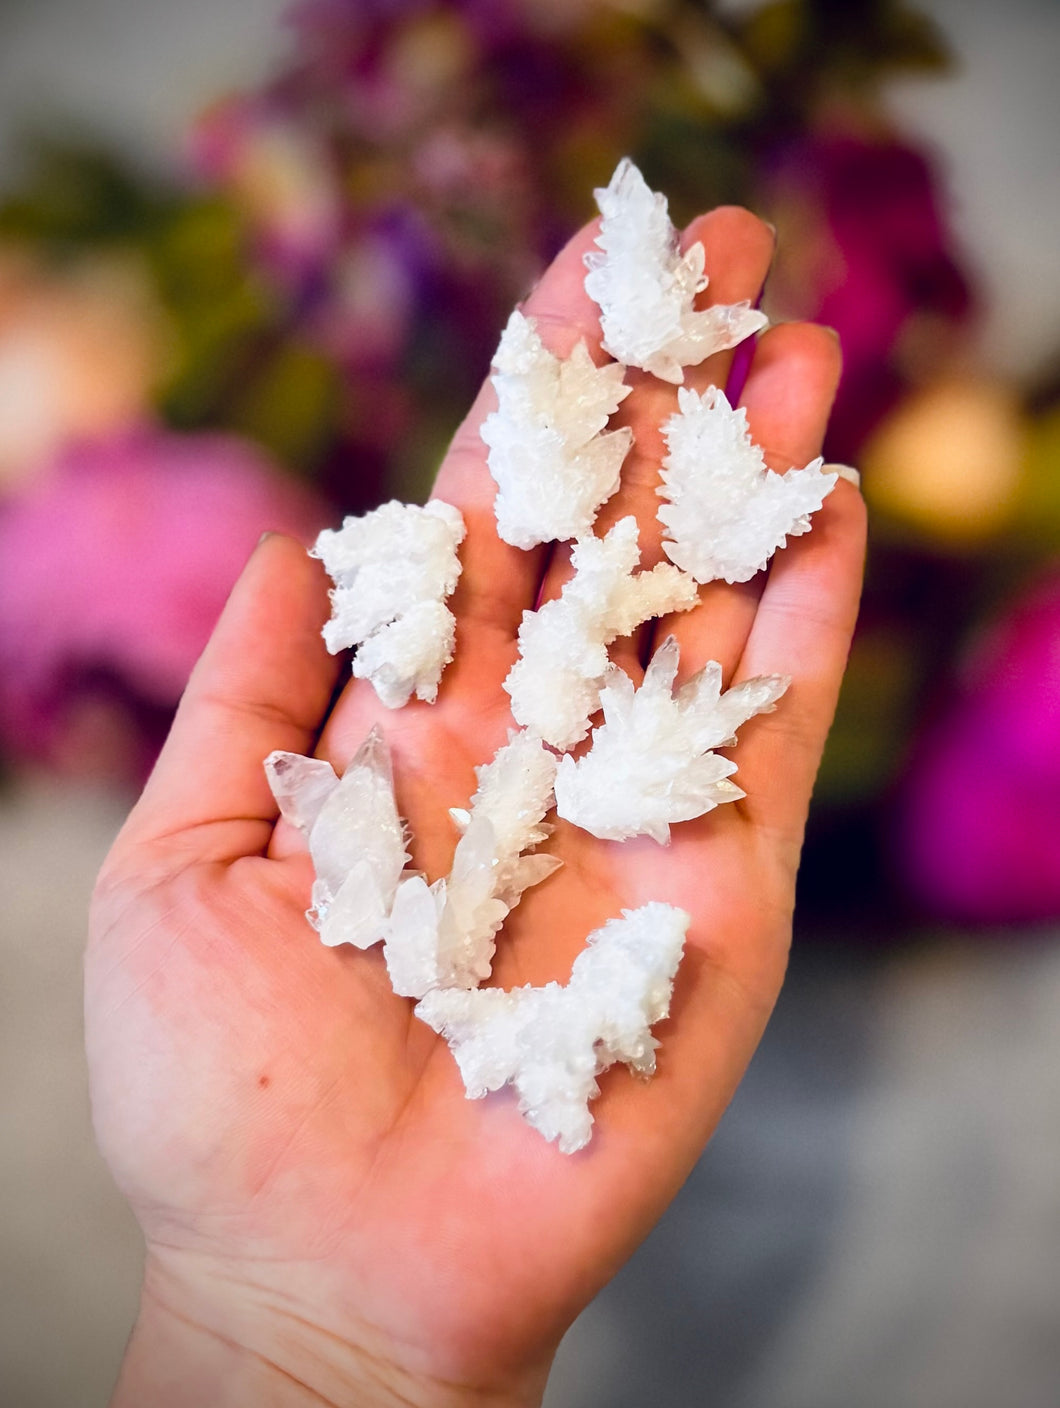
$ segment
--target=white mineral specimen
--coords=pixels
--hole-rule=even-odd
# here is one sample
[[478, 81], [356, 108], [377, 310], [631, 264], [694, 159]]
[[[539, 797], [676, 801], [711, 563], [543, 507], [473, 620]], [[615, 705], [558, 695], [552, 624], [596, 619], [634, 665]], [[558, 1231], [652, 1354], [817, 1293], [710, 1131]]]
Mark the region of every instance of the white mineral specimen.
[[701, 395], [690, 388], [678, 390], [679, 410], [663, 426], [669, 452], [663, 461], [661, 494], [667, 501], [657, 512], [671, 540], [662, 543], [668, 557], [702, 583], [721, 578], [729, 582], [744, 582], [761, 570], [787, 537], [800, 535], [810, 530], [810, 514], [820, 508], [839, 476], [823, 472], [821, 459], [783, 473], [770, 472], [760, 449], [752, 442], [744, 409], [732, 409], [723, 391], [711, 386]]
[[695, 581], [669, 564], [659, 564], [649, 571], [634, 572], [640, 560], [636, 520], [630, 515], [617, 522], [604, 538], [591, 536], [578, 540], [571, 555], [575, 572], [559, 596], [534, 612], [524, 612], [519, 631], [519, 657], [505, 681], [515, 719], [562, 751], [570, 748], [588, 733], [590, 715], [598, 708], [600, 684], [608, 667], [607, 645], [649, 618], [693, 607], [698, 599]]
[[619, 163], [608, 187], [594, 191], [603, 218], [596, 242], [600, 249], [587, 254], [585, 288], [600, 308], [604, 348], [621, 363], [643, 369], [664, 380], [680, 384], [685, 366], [697, 365], [715, 352], [731, 348], [766, 325], [767, 318], [746, 301], [695, 311], [694, 300], [707, 286], [704, 247], [698, 242], [681, 255], [665, 197], [650, 190], [636, 166], [627, 158]]
[[649, 903], [608, 922], [589, 936], [586, 947], [574, 962], [569, 983], [512, 989], [431, 990], [418, 1004], [415, 1014], [447, 1039], [456, 1060], [469, 1098], [479, 1098], [510, 1083], [518, 1094], [519, 1108], [529, 1123], [566, 1153], [573, 1153], [589, 1142], [593, 1120], [587, 1105], [599, 1092], [597, 1076], [617, 1061], [646, 1077], [654, 1073], [657, 1042], [649, 1029], [668, 1014], [672, 987], [690, 918], [686, 912], [664, 903]]
[[752, 716], [771, 711], [791, 681], [781, 675], [755, 677], [722, 693], [721, 666], [711, 661], [675, 693], [673, 688], [679, 663], [679, 647], [672, 635], [656, 650], [638, 690], [623, 670], [611, 665], [600, 694], [605, 723], [593, 731], [591, 748], [578, 762], [568, 755], [560, 761], [555, 784], [557, 814], [599, 838], [618, 841], [645, 834], [662, 844], [669, 843], [669, 824], [701, 816], [721, 803], [743, 797], [745, 793], [728, 778], [738, 765], [710, 750], [734, 744], [736, 729]]
[[595, 368], [583, 339], [565, 361], [553, 356], [544, 345], [532, 321], [516, 309], [505, 328], [494, 361], [498, 408], [485, 419], [480, 435], [489, 448], [488, 464], [498, 487], [495, 511], [500, 538], [524, 550], [542, 542], [575, 538], [588, 533], [600, 505], [618, 489], [621, 465], [633, 440], [628, 427], [604, 433], [608, 419], [631, 389], [622, 383], [624, 369], [615, 363]]
[[364, 949], [382, 938], [400, 877], [407, 861], [405, 829], [396, 807], [389, 751], [378, 729], [373, 729], [351, 760], [340, 780], [328, 763], [280, 750], [269, 755], [265, 763], [268, 780], [284, 817], [306, 834], [316, 875], [308, 917], [328, 946], [349, 943]]
[[[483, 424], [499, 535], [517, 548], [573, 539], [571, 578], [558, 598], [522, 615], [518, 658], [504, 683], [515, 719], [524, 726], [480, 769], [470, 807], [450, 812], [460, 832], [449, 875], [432, 883], [408, 867], [407, 833], [397, 809], [388, 749], [374, 729], [339, 779], [327, 763], [277, 751], [265, 764], [282, 815], [305, 833], [316, 873], [309, 916], [325, 943], [367, 947], [380, 939], [394, 992], [419, 999], [415, 1014], [449, 1041], [470, 1099], [511, 1084], [527, 1121], [568, 1154], [590, 1141], [598, 1075], [619, 1061], [646, 1078], [656, 1069], [653, 1025], [667, 1015], [690, 916], [661, 901], [626, 911], [591, 934], [566, 983], [504, 990], [476, 986], [490, 975], [498, 930], [527, 887], [549, 876], [562, 861], [535, 849], [553, 829], [543, 821], [554, 798], [562, 818], [613, 842], [644, 834], [665, 845], [672, 826], [745, 794], [730, 779], [736, 764], [718, 755], [748, 718], [771, 710], [789, 682], [780, 676], [761, 676], [722, 692], [721, 668], [713, 661], [676, 691], [679, 650], [672, 636], [656, 651], [639, 688], [608, 659], [608, 645], [649, 619], [697, 605], [697, 582], [750, 579], [788, 536], [805, 532], [837, 476], [813, 464], [773, 475], [749, 437], [746, 420], [715, 387], [701, 396], [680, 386], [684, 368], [738, 343], [767, 322], [746, 303], [695, 310], [695, 300], [707, 287], [702, 244], [681, 255], [664, 196], [653, 194], [627, 159], [597, 196], [603, 219], [584, 285], [600, 307], [604, 348], [619, 364], [596, 368], [583, 340], [565, 361], [550, 355], [531, 320], [515, 311], [502, 335], [492, 375], [499, 405]], [[466, 530], [458, 509], [436, 500], [422, 508], [393, 502], [320, 535], [313, 550], [334, 579], [333, 616], [323, 632], [330, 651], [357, 646], [353, 673], [371, 681], [384, 704], [398, 708], [413, 695], [432, 702], [455, 645], [454, 619], [444, 603], [461, 573], [457, 550]], [[636, 519], [625, 516], [602, 539], [591, 532], [598, 509], [617, 488], [632, 432], [605, 428], [628, 391], [622, 363], [677, 384], [679, 412], [667, 422], [660, 514], [670, 561], [641, 572]], [[581, 759], [554, 757], [584, 738], [600, 704], [605, 718]]]
[[421, 874], [407, 869], [406, 830], [397, 810], [389, 752], [379, 730], [373, 729], [340, 779], [328, 763], [287, 752], [275, 752], [265, 761], [268, 780], [284, 817], [306, 834], [316, 874], [309, 917], [327, 945], [350, 943], [363, 949], [382, 939], [393, 988], [400, 995], [420, 997], [433, 986], [470, 987], [490, 974], [496, 934], [526, 888], [543, 880], [562, 864], [556, 856], [528, 853], [552, 832], [542, 819], [551, 807], [557, 759], [538, 739], [522, 731], [513, 732], [491, 761], [476, 770], [478, 786], [467, 812], [453, 813], [462, 830], [449, 876], [429, 886]]
[[435, 700], [442, 671], [453, 655], [455, 622], [444, 602], [454, 589], [461, 570], [457, 551], [466, 531], [460, 510], [437, 499], [420, 506], [391, 501], [363, 516], [346, 518], [340, 530], [323, 530], [310, 552], [321, 560], [336, 585], [331, 593], [333, 615], [322, 633], [331, 653], [353, 646], [359, 647], [353, 666], [354, 675], [369, 679], [387, 708], [402, 707], [412, 694], [430, 703]]
[[547, 878], [562, 862], [548, 854], [526, 854], [552, 832], [542, 821], [552, 803], [556, 758], [538, 739], [524, 731], [514, 732], [489, 763], [476, 770], [478, 786], [467, 813], [453, 813], [463, 828], [449, 876], [429, 887], [422, 875], [403, 878], [386, 930], [385, 954], [394, 990], [401, 995], [420, 997], [432, 987], [470, 988], [490, 974], [496, 934], [526, 888]]

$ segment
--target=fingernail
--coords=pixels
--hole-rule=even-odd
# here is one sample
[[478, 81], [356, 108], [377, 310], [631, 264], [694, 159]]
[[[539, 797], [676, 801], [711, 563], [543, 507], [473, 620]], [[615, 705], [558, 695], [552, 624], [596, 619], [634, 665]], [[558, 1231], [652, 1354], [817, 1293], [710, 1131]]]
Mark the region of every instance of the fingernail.
[[265, 542], [265, 541], [273, 536], [277, 536], [275, 530], [264, 530], [256, 545], [256, 549], [261, 547]]
[[859, 471], [848, 465], [831, 463], [823, 466], [823, 471], [836, 474], [841, 478], [852, 484], [856, 488], [860, 490], [861, 478]]

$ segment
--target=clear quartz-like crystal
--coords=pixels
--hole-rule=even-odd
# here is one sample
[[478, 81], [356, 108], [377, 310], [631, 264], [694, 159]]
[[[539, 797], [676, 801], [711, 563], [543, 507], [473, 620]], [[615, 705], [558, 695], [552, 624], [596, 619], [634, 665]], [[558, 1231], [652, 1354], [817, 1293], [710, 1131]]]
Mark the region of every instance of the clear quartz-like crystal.
[[748, 680], [722, 693], [721, 666], [712, 661], [674, 693], [674, 684], [679, 663], [679, 647], [672, 635], [656, 650], [638, 690], [623, 671], [611, 665], [600, 693], [605, 722], [592, 733], [592, 747], [577, 761], [568, 756], [560, 761], [555, 786], [558, 815], [599, 838], [617, 841], [644, 834], [665, 845], [669, 840], [669, 824], [701, 816], [721, 803], [746, 795], [729, 778], [738, 764], [710, 750], [734, 744], [737, 728], [754, 715], [771, 711], [790, 682], [782, 676], [763, 676]]
[[586, 947], [574, 962], [569, 983], [512, 989], [435, 989], [417, 1004], [416, 1015], [448, 1039], [469, 1098], [478, 1098], [509, 1083], [515, 1088], [524, 1118], [565, 1153], [573, 1153], [589, 1142], [593, 1120], [588, 1102], [600, 1092], [596, 1077], [619, 1061], [641, 1076], [654, 1073], [657, 1042], [650, 1028], [668, 1014], [672, 988], [690, 918], [684, 911], [663, 903], [649, 903], [608, 922], [589, 936]]
[[560, 595], [534, 612], [525, 612], [519, 631], [519, 658], [503, 684], [511, 698], [514, 718], [558, 749], [567, 750], [587, 734], [591, 714], [598, 708], [600, 686], [608, 666], [607, 645], [618, 637], [630, 634], [640, 623], [652, 617], [692, 608], [699, 599], [694, 581], [669, 564], [659, 564], [649, 571], [635, 572], [640, 559], [636, 520], [631, 515], [617, 522], [603, 539], [590, 536], [577, 541], [571, 558], [575, 571]]
[[380, 732], [374, 728], [351, 760], [340, 780], [327, 763], [286, 752], [273, 752], [266, 761], [266, 774], [283, 815], [306, 834], [316, 876], [309, 919], [329, 947], [346, 942], [364, 948], [380, 940], [407, 857], [404, 826], [396, 808], [389, 752]]
[[436, 698], [441, 674], [453, 655], [456, 623], [444, 602], [454, 589], [461, 570], [457, 550], [466, 532], [462, 516], [455, 507], [437, 499], [421, 506], [392, 501], [365, 515], [347, 517], [340, 530], [323, 530], [310, 553], [321, 560], [335, 584], [331, 594], [333, 615], [322, 632], [328, 649], [334, 653], [353, 646], [359, 647], [353, 674], [370, 680], [387, 708], [402, 707], [412, 695], [431, 703]]
[[339, 777], [329, 762], [279, 750], [270, 754], [265, 761], [267, 779], [282, 816], [289, 823], [308, 835], [325, 801], [339, 784]]
[[823, 472], [821, 459], [783, 473], [772, 473], [750, 435], [744, 408], [732, 409], [723, 391], [713, 386], [701, 394], [684, 386], [678, 390], [679, 410], [662, 427], [669, 451], [663, 462], [662, 485], [657, 492], [667, 500], [657, 512], [668, 533], [662, 547], [670, 559], [702, 583], [721, 578], [729, 582], [745, 582], [762, 569], [787, 538], [809, 531], [811, 517], [834, 486], [838, 475]]
[[636, 166], [627, 158], [620, 162], [608, 187], [594, 192], [603, 218], [596, 242], [600, 249], [587, 254], [585, 288], [600, 308], [604, 348], [621, 363], [643, 369], [664, 380], [680, 384], [685, 366], [696, 365], [717, 351], [731, 348], [766, 325], [767, 318], [744, 301], [733, 305], [716, 305], [697, 312], [693, 300], [707, 288], [704, 247], [698, 242], [681, 255], [665, 197], [650, 190]]
[[622, 385], [623, 367], [613, 363], [597, 369], [583, 339], [565, 361], [550, 354], [531, 321], [516, 309], [505, 328], [494, 361], [493, 385], [498, 397], [498, 409], [487, 417], [480, 433], [489, 450], [488, 464], [498, 487], [495, 511], [500, 538], [524, 550], [546, 541], [572, 539], [587, 534], [600, 506], [618, 488], [621, 465], [633, 440], [628, 427], [605, 433], [606, 422], [632, 388]]

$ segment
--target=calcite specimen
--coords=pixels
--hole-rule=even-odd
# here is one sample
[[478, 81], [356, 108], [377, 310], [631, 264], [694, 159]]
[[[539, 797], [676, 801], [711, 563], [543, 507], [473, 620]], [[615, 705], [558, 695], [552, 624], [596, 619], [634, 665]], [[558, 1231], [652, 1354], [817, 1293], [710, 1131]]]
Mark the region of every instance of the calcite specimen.
[[382, 938], [400, 877], [407, 862], [405, 829], [396, 807], [389, 751], [378, 729], [373, 729], [351, 760], [340, 780], [328, 763], [289, 752], [275, 751], [266, 760], [266, 774], [283, 816], [306, 834], [316, 876], [308, 918], [328, 946], [349, 943], [364, 949]]
[[565, 361], [550, 354], [531, 321], [516, 309], [505, 328], [494, 361], [498, 408], [485, 419], [480, 435], [489, 448], [488, 464], [499, 489], [494, 503], [499, 536], [508, 543], [526, 550], [541, 542], [576, 538], [588, 533], [600, 505], [618, 488], [621, 465], [633, 440], [628, 427], [605, 433], [605, 424], [631, 389], [623, 384], [623, 367], [613, 363], [596, 368], [583, 339]]
[[757, 676], [722, 693], [721, 666], [712, 661], [674, 693], [680, 653], [672, 635], [656, 650], [638, 690], [624, 671], [611, 665], [600, 693], [605, 722], [592, 733], [592, 746], [578, 761], [567, 755], [559, 763], [555, 786], [557, 814], [599, 838], [618, 841], [645, 834], [662, 844], [668, 844], [670, 824], [699, 817], [723, 802], [739, 799], [746, 794], [729, 779], [738, 764], [710, 750], [734, 744], [737, 728], [754, 715], [771, 711], [790, 682], [784, 676]]
[[311, 551], [324, 565], [335, 584], [331, 594], [333, 618], [324, 626], [324, 640], [332, 653], [357, 645], [353, 674], [371, 681], [381, 701], [389, 708], [402, 707], [412, 695], [431, 703], [436, 699], [441, 673], [453, 655], [456, 623], [444, 602], [454, 589], [461, 570], [457, 550], [466, 532], [461, 513], [451, 505], [434, 499], [424, 507], [392, 501], [363, 516], [346, 518], [340, 530], [323, 530]]
[[636, 520], [630, 515], [620, 520], [602, 539], [591, 536], [578, 540], [572, 552], [574, 574], [559, 596], [534, 612], [525, 612], [519, 630], [519, 657], [505, 681], [515, 719], [557, 749], [568, 750], [588, 733], [590, 715], [598, 708], [600, 686], [608, 666], [607, 645], [652, 617], [692, 608], [699, 598], [692, 578], [666, 563], [647, 571], [637, 572], [639, 549]]
[[316, 874], [309, 917], [327, 945], [350, 943], [365, 949], [381, 939], [395, 992], [418, 997], [434, 986], [470, 987], [490, 975], [497, 931], [526, 888], [547, 878], [562, 862], [554, 856], [528, 853], [552, 832], [542, 820], [552, 805], [556, 758], [539, 740], [523, 731], [513, 732], [491, 761], [476, 770], [478, 786], [467, 811], [453, 812], [461, 832], [449, 876], [429, 885], [421, 873], [408, 870], [407, 833], [397, 809], [389, 751], [378, 729], [373, 729], [339, 780], [329, 763], [286, 752], [273, 752], [266, 761], [266, 774], [283, 816], [306, 834]]
[[838, 475], [824, 472], [820, 457], [805, 467], [774, 474], [767, 467], [762, 453], [751, 438], [744, 409], [732, 409], [723, 391], [713, 386], [701, 394], [684, 386], [678, 390], [679, 411], [662, 426], [669, 452], [663, 461], [661, 495], [667, 500], [657, 512], [668, 533], [662, 547], [670, 559], [702, 583], [721, 578], [731, 583], [749, 580], [788, 538], [805, 533], [811, 527], [810, 517], [834, 486]]
[[766, 325], [767, 318], [744, 301], [733, 305], [716, 305], [697, 312], [694, 298], [707, 288], [704, 247], [698, 242], [681, 255], [665, 197], [650, 190], [634, 163], [625, 158], [617, 167], [609, 186], [594, 192], [603, 219], [596, 242], [600, 249], [587, 255], [586, 290], [600, 307], [604, 349], [620, 362], [643, 369], [664, 380], [680, 384], [686, 366], [698, 364], [714, 353], [734, 346]]
[[512, 989], [433, 989], [419, 1002], [415, 1013], [448, 1040], [470, 1098], [478, 1098], [509, 1083], [516, 1089], [520, 1109], [529, 1123], [566, 1153], [573, 1153], [589, 1142], [593, 1121], [588, 1102], [599, 1093], [597, 1076], [617, 1061], [644, 1077], [654, 1073], [657, 1042], [650, 1028], [668, 1014], [673, 982], [690, 919], [688, 913], [664, 903], [650, 903], [614, 919], [589, 935], [586, 947], [575, 960], [568, 983]]
[[456, 848], [449, 876], [429, 886], [423, 876], [412, 875], [402, 879], [386, 929], [385, 955], [394, 991], [403, 996], [421, 996], [433, 987], [469, 988], [490, 975], [496, 934], [526, 888], [545, 879], [562, 863], [553, 855], [528, 853], [553, 830], [542, 821], [552, 804], [556, 759], [532, 734], [515, 731], [490, 762], [476, 770], [478, 786], [467, 812], [453, 813], [463, 832]]
[[[632, 163], [623, 161], [597, 198], [603, 218], [584, 286], [600, 307], [603, 348], [618, 362], [597, 368], [583, 340], [565, 360], [548, 352], [531, 319], [513, 312], [493, 361], [498, 407], [483, 423], [499, 536], [517, 548], [573, 539], [572, 575], [559, 597], [522, 616], [517, 660], [504, 683], [519, 730], [481, 767], [469, 808], [450, 811], [460, 833], [449, 875], [434, 882], [408, 867], [407, 834], [396, 805], [389, 753], [374, 729], [339, 779], [326, 762], [275, 752], [265, 766], [282, 814], [306, 834], [316, 873], [309, 916], [326, 944], [381, 942], [393, 990], [419, 999], [415, 1014], [448, 1041], [471, 1099], [511, 1084], [527, 1121], [568, 1154], [590, 1141], [598, 1075], [618, 1061], [643, 1077], [654, 1073], [657, 1042], [651, 1026], [666, 1016], [690, 915], [661, 901], [626, 911], [591, 934], [566, 983], [504, 990], [477, 986], [491, 974], [497, 933], [527, 887], [545, 879], [562, 862], [537, 848], [552, 830], [544, 820], [554, 799], [560, 817], [598, 837], [617, 842], [644, 834], [666, 845], [671, 827], [745, 794], [730, 778], [737, 765], [717, 753], [753, 715], [771, 711], [789, 683], [781, 676], [760, 676], [725, 691], [716, 661], [675, 690], [680, 651], [672, 636], [656, 651], [639, 688], [608, 659], [608, 646], [645, 621], [696, 606], [699, 582], [748, 580], [788, 537], [805, 532], [836, 478], [820, 462], [771, 474], [745, 423], [716, 387], [701, 395], [679, 386], [679, 411], [666, 422], [660, 512], [669, 562], [641, 571], [636, 519], [625, 516], [602, 538], [591, 531], [599, 508], [617, 488], [632, 432], [606, 428], [627, 393], [626, 365], [679, 385], [683, 370], [755, 333], [767, 320], [746, 303], [695, 309], [707, 285], [703, 246], [681, 253], [664, 198], [651, 192]], [[355, 646], [354, 674], [371, 680], [384, 704], [398, 708], [413, 695], [432, 702], [455, 643], [454, 618], [444, 603], [457, 582], [464, 523], [456, 508], [435, 500], [423, 508], [393, 502], [320, 536], [314, 550], [336, 582], [325, 640], [332, 651]], [[605, 718], [582, 757], [555, 757], [582, 741], [599, 706]]]

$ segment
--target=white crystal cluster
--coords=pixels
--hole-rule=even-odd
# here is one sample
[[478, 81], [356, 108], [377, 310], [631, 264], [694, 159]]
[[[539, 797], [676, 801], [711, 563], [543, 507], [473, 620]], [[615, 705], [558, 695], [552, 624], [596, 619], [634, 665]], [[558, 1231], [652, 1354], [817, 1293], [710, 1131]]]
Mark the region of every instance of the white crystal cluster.
[[[639, 688], [609, 660], [608, 646], [646, 621], [697, 605], [697, 582], [747, 580], [789, 536], [804, 532], [837, 477], [814, 464], [774, 475], [722, 391], [678, 389], [678, 411], [663, 427], [668, 449], [659, 489], [669, 562], [641, 571], [636, 519], [625, 516], [600, 538], [592, 532], [597, 511], [617, 487], [632, 432], [606, 428], [629, 389], [622, 382], [627, 364], [679, 384], [685, 367], [736, 344], [766, 323], [747, 303], [696, 310], [694, 301], [707, 285], [701, 244], [681, 255], [664, 198], [651, 192], [632, 163], [623, 161], [598, 199], [603, 218], [584, 286], [600, 306], [604, 348], [618, 361], [596, 368], [583, 340], [565, 360], [548, 352], [532, 321], [516, 311], [504, 331], [493, 366], [498, 407], [483, 423], [500, 537], [518, 548], [573, 539], [571, 576], [559, 597], [522, 616], [517, 660], [504, 683], [519, 729], [482, 768], [469, 807], [450, 812], [460, 834], [449, 874], [433, 883], [409, 866], [407, 831], [398, 812], [388, 749], [374, 729], [339, 779], [327, 763], [288, 753], [271, 754], [266, 771], [283, 816], [305, 833], [316, 872], [309, 917], [326, 944], [381, 942], [394, 992], [419, 999], [415, 1014], [447, 1039], [472, 1099], [510, 1084], [529, 1123], [568, 1154], [589, 1142], [598, 1075], [617, 1061], [648, 1077], [656, 1064], [652, 1024], [665, 1018], [690, 916], [660, 901], [627, 911], [591, 934], [566, 983], [504, 990], [478, 986], [490, 975], [498, 931], [527, 888], [549, 877], [561, 861], [536, 848], [549, 837], [548, 809], [595, 836], [617, 843], [639, 835], [667, 844], [671, 827], [745, 794], [731, 779], [736, 764], [718, 754], [749, 718], [772, 710], [789, 681], [766, 675], [725, 690], [715, 661], [676, 689], [680, 650], [671, 636], [656, 650]], [[329, 650], [357, 646], [353, 673], [370, 679], [385, 704], [397, 708], [413, 695], [432, 702], [454, 645], [453, 618], [444, 603], [456, 584], [464, 524], [458, 510], [435, 500], [424, 508], [392, 503], [320, 536], [314, 550], [334, 579], [333, 618], [324, 629]], [[600, 706], [604, 718], [581, 757], [558, 757], [584, 739]]]
[[614, 363], [596, 368], [582, 339], [565, 361], [552, 355], [544, 345], [532, 321], [516, 309], [505, 328], [495, 357], [493, 382], [499, 405], [485, 420], [480, 434], [489, 448], [488, 463], [498, 489], [494, 507], [500, 538], [524, 550], [541, 543], [581, 537], [589, 532], [600, 505], [618, 489], [622, 463], [633, 440], [629, 428], [605, 432], [608, 420], [631, 389], [623, 384], [624, 367]]
[[547, 878], [562, 862], [548, 854], [527, 854], [552, 832], [542, 821], [552, 805], [557, 758], [537, 739], [524, 731], [514, 733], [489, 763], [476, 770], [478, 786], [467, 812], [452, 813], [463, 832], [457, 844], [449, 876], [430, 885], [422, 875], [411, 875], [401, 881], [385, 931], [385, 955], [393, 988], [399, 995], [420, 997], [433, 988], [471, 988], [490, 975], [496, 934], [526, 888]]
[[346, 518], [341, 529], [322, 531], [310, 553], [321, 560], [335, 584], [331, 593], [332, 619], [324, 626], [324, 641], [332, 654], [356, 645], [353, 674], [370, 681], [383, 704], [390, 708], [402, 707], [412, 695], [427, 702], [435, 701], [442, 672], [452, 658], [455, 644], [455, 619], [444, 603], [455, 587], [461, 570], [457, 550], [466, 532], [461, 513], [451, 505], [435, 499], [423, 507], [392, 501], [365, 515]]
[[329, 763], [284, 751], [273, 752], [266, 760], [266, 774], [282, 815], [306, 835], [316, 875], [308, 917], [327, 946], [349, 943], [364, 949], [380, 939], [407, 859], [405, 829], [396, 807], [389, 752], [378, 729], [373, 729], [351, 760], [340, 780]]
[[469, 1098], [479, 1098], [510, 1083], [515, 1089], [524, 1118], [565, 1153], [573, 1153], [590, 1141], [593, 1119], [587, 1104], [599, 1091], [596, 1077], [618, 1061], [645, 1078], [654, 1072], [657, 1043], [650, 1028], [668, 1014], [673, 982], [690, 919], [686, 911], [655, 901], [623, 913], [589, 935], [585, 948], [574, 961], [569, 983], [512, 989], [434, 989], [419, 1002], [415, 1013], [446, 1038], [458, 1064]]
[[738, 765], [711, 750], [735, 744], [737, 728], [754, 715], [771, 711], [790, 682], [783, 676], [756, 677], [723, 692], [720, 665], [711, 662], [674, 692], [680, 651], [672, 635], [656, 651], [637, 689], [626, 673], [612, 664], [600, 692], [605, 723], [593, 731], [591, 748], [578, 761], [568, 755], [560, 761], [555, 782], [557, 815], [600, 838], [619, 842], [641, 834], [667, 845], [670, 824], [702, 816], [721, 803], [744, 797], [744, 791], [728, 779]]
[[588, 536], [577, 541], [572, 554], [574, 572], [559, 597], [524, 615], [518, 632], [519, 657], [505, 681], [515, 719], [557, 749], [567, 750], [587, 734], [591, 714], [599, 707], [600, 687], [609, 664], [606, 646], [650, 618], [692, 608], [699, 598], [693, 578], [664, 562], [647, 571], [637, 571], [640, 555], [636, 520], [630, 515], [618, 521], [603, 538]]
[[756, 574], [788, 537], [803, 534], [810, 529], [810, 514], [820, 508], [838, 476], [823, 471], [820, 457], [805, 467], [778, 473], [769, 470], [760, 449], [752, 442], [744, 408], [733, 409], [721, 388], [711, 387], [701, 394], [684, 386], [678, 390], [678, 411], [662, 427], [669, 452], [663, 461], [661, 495], [666, 501], [657, 512], [668, 533], [662, 547], [672, 561], [703, 583], [720, 578], [730, 582], [744, 582]]
[[562, 862], [547, 854], [526, 854], [552, 832], [542, 820], [552, 805], [556, 758], [539, 740], [523, 732], [514, 733], [490, 763], [476, 770], [478, 786], [467, 811], [454, 814], [462, 831], [449, 876], [429, 885], [420, 873], [407, 870], [406, 830], [397, 809], [389, 751], [378, 729], [373, 729], [339, 780], [329, 763], [286, 752], [273, 752], [266, 761], [266, 774], [283, 816], [306, 834], [316, 874], [309, 917], [327, 945], [349, 943], [364, 949], [381, 940], [395, 992], [419, 998], [432, 987], [471, 987], [490, 975], [496, 933], [526, 888], [548, 877]]
[[586, 290], [600, 308], [604, 348], [621, 363], [642, 369], [668, 382], [681, 383], [686, 365], [697, 365], [715, 352], [730, 349], [766, 325], [767, 318], [744, 301], [733, 305], [716, 305], [697, 312], [693, 301], [708, 285], [703, 244], [697, 242], [681, 255], [665, 197], [651, 191], [633, 162], [623, 159], [608, 186], [594, 192], [602, 217], [596, 250], [587, 254]]

